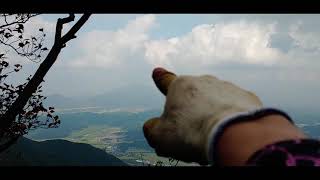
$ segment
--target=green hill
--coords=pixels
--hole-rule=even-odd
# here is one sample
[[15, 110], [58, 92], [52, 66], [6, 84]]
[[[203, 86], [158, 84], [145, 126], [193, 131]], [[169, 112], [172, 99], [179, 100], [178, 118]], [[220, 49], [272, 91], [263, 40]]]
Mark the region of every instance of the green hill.
[[0, 166], [127, 166], [124, 162], [114, 156], [107, 153], [100, 149], [94, 147], [88, 144], [70, 142], [70, 141], [58, 139], [56, 140], [36, 141], [23, 137], [18, 140], [16, 144], [12, 145], [8, 150], [0, 154]]

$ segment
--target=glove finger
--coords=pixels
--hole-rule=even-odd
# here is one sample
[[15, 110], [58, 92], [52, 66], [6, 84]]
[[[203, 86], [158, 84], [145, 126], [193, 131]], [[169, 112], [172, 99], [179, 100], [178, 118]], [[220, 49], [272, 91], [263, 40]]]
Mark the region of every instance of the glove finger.
[[162, 93], [162, 94], [166, 95], [168, 90], [168, 88], [171, 83], [177, 76], [173, 73], [168, 71], [163, 68], [155, 68], [153, 71], [152, 77], [157, 87]]

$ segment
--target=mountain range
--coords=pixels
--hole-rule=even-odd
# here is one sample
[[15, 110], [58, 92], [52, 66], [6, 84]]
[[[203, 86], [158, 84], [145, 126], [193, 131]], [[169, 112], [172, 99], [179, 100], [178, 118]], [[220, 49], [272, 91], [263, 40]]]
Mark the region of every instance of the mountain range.
[[44, 104], [48, 106], [53, 106], [56, 108], [70, 108], [93, 107], [116, 108], [136, 108], [140, 107], [157, 108], [162, 107], [164, 102], [164, 96], [154, 87], [146, 85], [138, 84], [134, 84], [136, 85], [132, 85], [111, 90], [102, 94], [97, 95], [89, 97], [80, 97], [74, 98], [68, 97], [58, 94], [49, 95], [45, 101]]
[[114, 156], [109, 154], [102, 150], [94, 147], [88, 144], [71, 142], [66, 140], [58, 139], [53, 140], [37, 141], [22, 137], [17, 142], [4, 152], [0, 153], [0, 166], [126, 166], [127, 164], [122, 161]]

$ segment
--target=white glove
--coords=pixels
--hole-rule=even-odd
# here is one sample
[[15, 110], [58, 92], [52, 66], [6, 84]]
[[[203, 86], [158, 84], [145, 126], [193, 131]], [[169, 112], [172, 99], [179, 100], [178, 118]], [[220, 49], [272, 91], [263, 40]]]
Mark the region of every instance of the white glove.
[[[170, 157], [188, 162], [197, 162], [203, 165], [207, 164], [212, 161], [212, 156], [215, 144], [224, 127], [228, 124], [239, 119], [234, 117], [247, 116], [251, 114], [268, 111], [262, 109], [262, 103], [256, 95], [229, 82], [220, 80], [213, 76], [208, 75], [198, 76], [177, 76], [161, 68], [156, 68], [153, 73], [153, 77], [156, 84], [162, 93], [166, 95], [166, 101], [164, 111], [160, 117], [156, 117], [149, 120], [144, 124], [143, 128], [144, 134], [150, 146], [154, 148], [157, 154], [160, 156]], [[269, 111], [274, 111], [270, 108]]]

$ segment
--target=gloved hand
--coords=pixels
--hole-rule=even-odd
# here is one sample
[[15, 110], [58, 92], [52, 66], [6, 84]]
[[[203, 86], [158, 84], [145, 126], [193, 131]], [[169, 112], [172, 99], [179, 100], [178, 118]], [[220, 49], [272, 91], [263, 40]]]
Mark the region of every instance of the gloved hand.
[[149, 120], [144, 124], [143, 128], [144, 134], [150, 146], [154, 148], [158, 156], [170, 157], [187, 162], [197, 162], [204, 165], [209, 164], [210, 154], [210, 144], [214, 136], [220, 131], [219, 129], [230, 117], [235, 116], [242, 112], [246, 113], [262, 108], [262, 103], [256, 95], [233, 84], [219, 79], [211, 75], [195, 76], [178, 76], [161, 68], [156, 68], [153, 72], [153, 78], [157, 86], [166, 97], [166, 101], [164, 111], [160, 117], [156, 117]]

